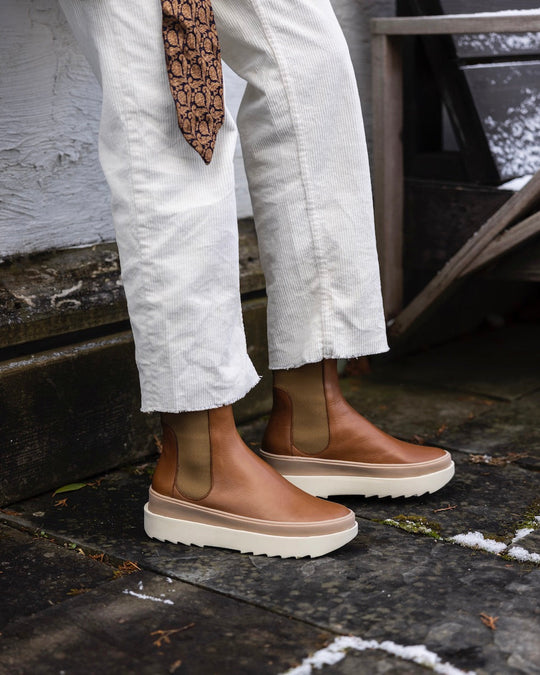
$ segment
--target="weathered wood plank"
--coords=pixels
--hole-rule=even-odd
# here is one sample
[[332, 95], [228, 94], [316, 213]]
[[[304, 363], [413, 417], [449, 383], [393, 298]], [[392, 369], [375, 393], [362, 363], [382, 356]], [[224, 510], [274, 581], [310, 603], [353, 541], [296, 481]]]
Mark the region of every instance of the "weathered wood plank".
[[[537, 54], [540, 48], [540, 33], [531, 32], [514, 34], [508, 33], [495, 33], [491, 32], [482, 34], [476, 33], [452, 36], [459, 59], [475, 59], [487, 57], [491, 60], [495, 56], [520, 56]], [[514, 10], [538, 10], [538, 0], [512, 0], [511, 4], [508, 0], [490, 0], [488, 9], [485, 0], [398, 0], [397, 6], [402, 16], [431, 15], [448, 15], [482, 13], [487, 9], [491, 12], [500, 12], [507, 11], [510, 6]], [[418, 7], [422, 11], [410, 11], [412, 5]]]
[[459, 71], [462, 77], [466, 78], [467, 84], [465, 88], [474, 101], [475, 114], [480, 123], [477, 138], [483, 140], [488, 154], [497, 167], [496, 174], [502, 182], [517, 177], [533, 174], [540, 169], [540, 119], [538, 113], [540, 105], [540, 60], [503, 63], [467, 65]]
[[475, 101], [463, 71], [456, 64], [455, 48], [449, 36], [425, 36], [421, 38], [440, 96], [450, 119], [467, 177], [472, 183], [489, 184], [500, 182], [499, 172], [493, 158], [482, 124]]
[[6, 362], [0, 365], [0, 399], [2, 443], [0, 447], [0, 503], [4, 504], [87, 478], [109, 468], [142, 458], [156, 450], [151, 436], [157, 430], [155, 417], [139, 413], [140, 401], [131, 333], [125, 332], [97, 340]]
[[403, 203], [403, 165], [401, 141], [402, 125], [402, 70], [401, 47], [399, 41], [380, 35], [374, 35], [372, 42], [373, 94], [373, 172], [376, 234], [380, 260], [381, 278], [385, 312], [387, 317], [395, 316], [402, 306], [402, 258], [403, 238], [402, 225]]
[[[87, 478], [120, 465], [135, 461], [156, 452], [156, 444], [153, 435], [160, 432], [158, 416], [140, 413], [139, 384], [131, 332], [125, 332], [0, 363], [0, 506]], [[271, 382], [267, 369], [266, 332], [266, 300], [262, 298], [244, 302], [243, 310], [249, 353], [259, 373], [267, 375], [262, 382], [234, 407], [238, 422], [269, 412], [271, 403]]]
[[[540, 232], [540, 212], [538, 212], [505, 231], [493, 240], [475, 259], [466, 269], [462, 271], [461, 276], [469, 274], [502, 256]], [[537, 264], [540, 270], [540, 257]]]
[[117, 249], [114, 244], [104, 244], [99, 246], [50, 252], [13, 260], [0, 265], [0, 287], [2, 291], [0, 321], [0, 348], [120, 321], [127, 319], [127, 311], [120, 273]]
[[540, 31], [540, 11], [532, 10], [506, 14], [494, 12], [484, 12], [476, 14], [420, 17], [407, 17], [375, 18], [371, 20], [372, 32], [376, 34], [395, 35], [427, 35], [484, 33], [488, 32], [517, 33], [535, 31]]
[[424, 289], [396, 318], [390, 328], [390, 337], [397, 337], [406, 331], [441, 298], [462, 275], [467, 268], [499, 233], [540, 202], [540, 170], [533, 177], [520, 191], [515, 193], [468, 241], [445, 265]]
[[[0, 264], [0, 348], [16, 345], [127, 320], [128, 316], [124, 292], [121, 280], [117, 247], [113, 242], [84, 248], [57, 250], [10, 260]], [[263, 290], [266, 285], [260, 265], [257, 242], [252, 220], [246, 219], [239, 222], [240, 276], [241, 293], [245, 294]]]
[[406, 302], [412, 300], [455, 253], [461, 248], [480, 226], [484, 223], [512, 196], [513, 192], [492, 187], [450, 183], [441, 181], [405, 178], [404, 236], [404, 289]]

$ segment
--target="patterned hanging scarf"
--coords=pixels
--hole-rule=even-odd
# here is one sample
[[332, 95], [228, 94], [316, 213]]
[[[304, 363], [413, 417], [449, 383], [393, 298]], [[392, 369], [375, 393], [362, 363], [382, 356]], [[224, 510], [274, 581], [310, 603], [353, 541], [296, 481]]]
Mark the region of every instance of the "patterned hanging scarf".
[[211, 162], [218, 132], [224, 121], [223, 78], [218, 38], [210, 0], [162, 0], [163, 20], [163, 36], [170, 89], [175, 103], [180, 130], [189, 144], [200, 154], [206, 164]]

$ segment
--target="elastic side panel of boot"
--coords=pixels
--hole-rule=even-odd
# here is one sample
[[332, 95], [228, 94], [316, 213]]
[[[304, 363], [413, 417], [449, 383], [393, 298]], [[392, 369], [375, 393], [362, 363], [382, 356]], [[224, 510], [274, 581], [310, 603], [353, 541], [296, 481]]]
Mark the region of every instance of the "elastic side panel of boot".
[[211, 448], [209, 432], [209, 419], [207, 410], [175, 414], [167, 414], [163, 416], [165, 422], [175, 433], [177, 444], [178, 459], [175, 483], [178, 490], [183, 496], [193, 500], [199, 500], [203, 498], [210, 492], [212, 484], [211, 467]]
[[299, 368], [275, 372], [275, 386], [287, 392], [292, 402], [292, 435], [294, 447], [307, 454], [316, 454], [322, 452], [329, 444], [329, 426], [323, 378], [323, 363], [307, 364]]

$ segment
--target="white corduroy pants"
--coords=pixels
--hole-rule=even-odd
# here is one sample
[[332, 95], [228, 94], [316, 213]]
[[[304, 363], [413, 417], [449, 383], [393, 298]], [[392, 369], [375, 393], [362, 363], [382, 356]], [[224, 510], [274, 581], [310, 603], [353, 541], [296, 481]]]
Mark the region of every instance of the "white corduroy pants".
[[[360, 105], [348, 49], [329, 0], [212, 0], [224, 61], [248, 83], [237, 119], [253, 208], [268, 297], [269, 368], [286, 369], [327, 358], [348, 358], [387, 350], [374, 231], [370, 177]], [[162, 38], [160, 0], [60, 0], [63, 9], [103, 88], [103, 104], [99, 143], [100, 160], [111, 190], [113, 214], [141, 384], [143, 411], [173, 412], [213, 408], [236, 401], [259, 381], [246, 351], [239, 290], [238, 241], [233, 161], [238, 128], [229, 113], [219, 133], [213, 160], [208, 166], [181, 135], [168, 82]]]

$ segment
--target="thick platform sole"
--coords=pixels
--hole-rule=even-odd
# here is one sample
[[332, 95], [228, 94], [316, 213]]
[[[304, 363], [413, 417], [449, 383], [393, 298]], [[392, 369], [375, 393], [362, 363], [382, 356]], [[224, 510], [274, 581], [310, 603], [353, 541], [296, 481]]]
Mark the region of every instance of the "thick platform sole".
[[159, 540], [203, 547], [208, 546], [230, 549], [244, 553], [248, 553], [286, 558], [318, 557], [340, 548], [352, 540], [357, 535], [358, 527], [356, 521], [352, 527], [342, 531], [323, 535], [293, 537], [279, 536], [223, 527], [169, 517], [151, 512], [147, 503], [144, 508], [144, 528], [148, 536]]
[[287, 475], [283, 474], [286, 479], [309, 494], [320, 497], [325, 497], [339, 495], [355, 495], [367, 497], [375, 496], [380, 497], [411, 497], [435, 492], [440, 489], [451, 480], [455, 472], [455, 466], [452, 461], [449, 466], [441, 470], [423, 475], [398, 478], [353, 476], [319, 475]]

